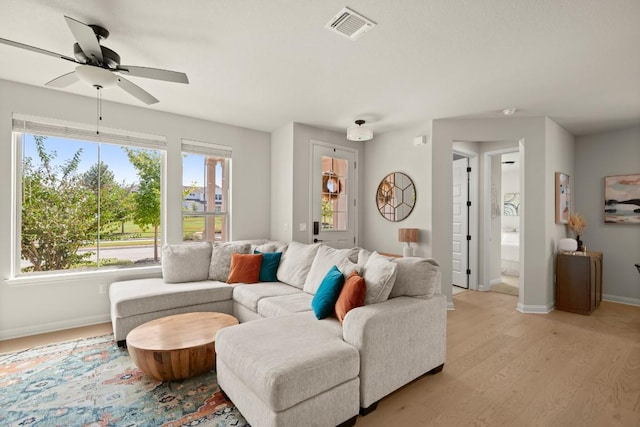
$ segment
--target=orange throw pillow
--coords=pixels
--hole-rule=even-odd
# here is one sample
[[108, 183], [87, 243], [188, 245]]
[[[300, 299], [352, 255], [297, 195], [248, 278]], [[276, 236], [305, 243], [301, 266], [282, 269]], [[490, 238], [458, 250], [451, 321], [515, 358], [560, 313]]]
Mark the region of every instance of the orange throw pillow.
[[335, 306], [335, 313], [338, 320], [342, 323], [347, 313], [354, 308], [363, 306], [366, 292], [366, 286], [364, 278], [360, 276], [354, 271], [346, 280]]
[[230, 272], [228, 278], [227, 283], [245, 283], [249, 284], [259, 282], [259, 276], [262, 260], [262, 254], [246, 254], [232, 253], [232, 257], [230, 267]]

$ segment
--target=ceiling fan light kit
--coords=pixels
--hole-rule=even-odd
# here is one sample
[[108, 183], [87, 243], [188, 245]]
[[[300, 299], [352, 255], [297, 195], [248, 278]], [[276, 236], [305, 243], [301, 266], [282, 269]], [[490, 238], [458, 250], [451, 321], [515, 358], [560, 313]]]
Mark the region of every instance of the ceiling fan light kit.
[[184, 73], [154, 68], [124, 65], [120, 66], [120, 56], [109, 48], [100, 45], [100, 41], [109, 37], [109, 31], [99, 25], [88, 25], [69, 17], [65, 16], [65, 20], [76, 42], [73, 46], [75, 59], [70, 57], [21, 43], [1, 38], [0, 43], [19, 48], [55, 57], [78, 64], [76, 70], [58, 77], [46, 83], [48, 87], [65, 88], [79, 80], [98, 89], [112, 87], [116, 85], [137, 99], [147, 104], [158, 103], [157, 99], [143, 89], [118, 74], [123, 73], [132, 76], [171, 82], [188, 84], [188, 76]]
[[351, 141], [367, 141], [373, 139], [373, 131], [369, 128], [363, 126], [366, 122], [360, 119], [355, 121], [355, 126], [352, 126], [347, 129], [347, 139]]
[[79, 79], [89, 85], [94, 87], [98, 86], [104, 88], [115, 86], [117, 82], [117, 76], [112, 72], [102, 68], [88, 65], [81, 65], [76, 67], [76, 72]]

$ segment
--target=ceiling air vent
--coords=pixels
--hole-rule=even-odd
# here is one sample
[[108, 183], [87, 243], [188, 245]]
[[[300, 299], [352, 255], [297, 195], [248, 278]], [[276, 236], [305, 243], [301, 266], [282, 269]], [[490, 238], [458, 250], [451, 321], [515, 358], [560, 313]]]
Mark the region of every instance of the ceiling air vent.
[[376, 25], [376, 23], [361, 15], [346, 7], [345, 7], [331, 19], [325, 27], [337, 33], [354, 41]]

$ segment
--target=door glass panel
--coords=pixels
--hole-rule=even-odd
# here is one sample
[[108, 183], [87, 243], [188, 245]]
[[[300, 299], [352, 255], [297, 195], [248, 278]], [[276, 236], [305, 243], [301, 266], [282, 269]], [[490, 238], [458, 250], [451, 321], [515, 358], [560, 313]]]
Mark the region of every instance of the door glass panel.
[[348, 229], [347, 214], [348, 209], [347, 186], [347, 170], [348, 164], [347, 160], [326, 156], [322, 156], [322, 177], [321, 181], [322, 187], [321, 191], [322, 199], [322, 214], [321, 229], [324, 231], [343, 231]]

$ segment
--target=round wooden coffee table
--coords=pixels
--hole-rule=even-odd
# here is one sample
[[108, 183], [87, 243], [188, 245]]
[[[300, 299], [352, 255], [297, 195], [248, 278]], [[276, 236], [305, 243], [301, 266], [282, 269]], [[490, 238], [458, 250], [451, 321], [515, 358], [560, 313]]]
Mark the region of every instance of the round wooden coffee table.
[[238, 320], [230, 315], [214, 312], [196, 312], [169, 316], [150, 321], [135, 328], [126, 337], [127, 348], [131, 357], [138, 368], [151, 377], [164, 381], [170, 381], [192, 377], [210, 371], [215, 368], [215, 337], [218, 330], [225, 327], [238, 324]]

